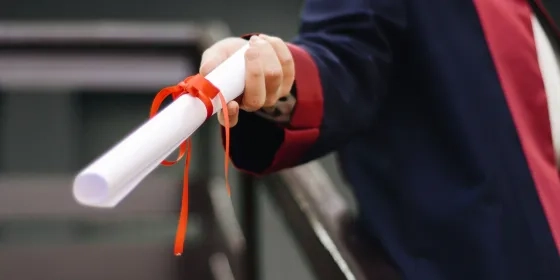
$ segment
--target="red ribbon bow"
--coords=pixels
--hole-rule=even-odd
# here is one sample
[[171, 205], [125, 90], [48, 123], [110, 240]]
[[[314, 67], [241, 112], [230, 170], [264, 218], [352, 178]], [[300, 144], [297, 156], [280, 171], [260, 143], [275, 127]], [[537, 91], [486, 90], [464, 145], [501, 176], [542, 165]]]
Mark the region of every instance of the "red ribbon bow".
[[[228, 181], [229, 151], [229, 141], [230, 137], [229, 128], [229, 120], [227, 106], [224, 96], [220, 92], [213, 84], [200, 74], [188, 77], [177, 85], [164, 88], [156, 94], [152, 103], [150, 114], [150, 118], [154, 117], [157, 113], [163, 101], [171, 95], [174, 101], [184, 94], [188, 94], [200, 100], [205, 105], [207, 112], [207, 118], [211, 117], [214, 110], [212, 100], [217, 96], [219, 97], [221, 104], [224, 117], [225, 127], [225, 151], [224, 166], [226, 185], [228, 195], [232, 195]], [[189, 138], [180, 144], [178, 158], [173, 161], [164, 160], [161, 164], [165, 166], [170, 166], [177, 163], [185, 156], [185, 160], [181, 206], [179, 221], [176, 234], [174, 249], [174, 254], [178, 256], [182, 255], [187, 228], [188, 220], [188, 173], [191, 156], [191, 139]]]

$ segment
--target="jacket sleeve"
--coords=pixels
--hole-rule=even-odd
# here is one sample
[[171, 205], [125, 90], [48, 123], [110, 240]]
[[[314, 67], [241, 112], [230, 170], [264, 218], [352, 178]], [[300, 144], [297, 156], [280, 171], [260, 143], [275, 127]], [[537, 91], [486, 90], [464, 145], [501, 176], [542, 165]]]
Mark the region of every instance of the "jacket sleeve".
[[393, 56], [392, 51], [406, 25], [402, 0], [306, 0], [302, 15], [299, 36], [289, 44], [295, 63], [295, 93], [297, 102], [289, 125], [280, 126], [254, 114], [241, 112], [238, 124], [231, 130], [230, 157], [237, 168], [251, 173], [260, 174], [272, 172], [304, 163], [322, 156], [340, 147], [361, 132], [371, 128], [379, 97], [387, 94], [387, 81], [392, 73]]

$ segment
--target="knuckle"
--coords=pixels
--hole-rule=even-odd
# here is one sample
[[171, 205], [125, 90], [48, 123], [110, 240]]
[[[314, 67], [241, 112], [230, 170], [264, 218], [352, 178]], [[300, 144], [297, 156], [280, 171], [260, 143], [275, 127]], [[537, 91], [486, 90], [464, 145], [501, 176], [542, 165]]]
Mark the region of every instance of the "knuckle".
[[244, 102], [244, 104], [246, 108], [254, 111], [259, 109], [263, 106], [264, 102], [265, 101], [260, 98], [257, 98], [253, 97], [251, 98], [247, 98]]
[[267, 40], [261, 38], [263, 37], [259, 37], [257, 41], [256, 39], [255, 45], [259, 46], [260, 47], [267, 47], [271, 45], [271, 43]]
[[279, 67], [268, 67], [270, 68], [266, 69], [264, 74], [267, 79], [273, 79], [280, 78], [282, 75], [282, 69]]
[[278, 37], [274, 36], [268, 36], [268, 40], [270, 43], [275, 45], [284, 44], [284, 41]]
[[259, 50], [257, 48], [253, 47], [249, 47], [245, 53], [244, 56], [246, 60], [253, 60], [258, 58], [259, 54]]
[[255, 69], [255, 70], [248, 71], [248, 73], [247, 74], [249, 79], [259, 79], [263, 76], [262, 75], [261, 71]]

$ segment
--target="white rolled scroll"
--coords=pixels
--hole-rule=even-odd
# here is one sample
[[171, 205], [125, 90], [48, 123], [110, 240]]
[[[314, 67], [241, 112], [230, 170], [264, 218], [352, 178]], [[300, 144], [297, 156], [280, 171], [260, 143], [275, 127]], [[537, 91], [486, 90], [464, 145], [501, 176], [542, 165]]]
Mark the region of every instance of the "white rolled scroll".
[[[132, 191], [132, 190], [185, 140], [193, 134], [206, 120], [207, 114], [205, 105], [198, 99], [189, 95], [182, 95], [137, 129], [80, 172], [75, 178], [73, 185], [73, 195], [79, 203], [86, 206], [110, 208], [115, 206]], [[228, 102], [234, 100], [244, 91], [245, 69], [244, 54], [248, 47], [247, 45], [235, 53], [206, 76], [207, 80], [217, 87]], [[212, 101], [214, 109], [213, 115], [222, 108], [218, 95]]]

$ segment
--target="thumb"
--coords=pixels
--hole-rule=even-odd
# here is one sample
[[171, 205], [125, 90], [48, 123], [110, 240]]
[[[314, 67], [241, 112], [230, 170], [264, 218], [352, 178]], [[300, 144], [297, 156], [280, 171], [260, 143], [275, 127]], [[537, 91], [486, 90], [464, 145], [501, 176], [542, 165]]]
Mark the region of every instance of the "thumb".
[[[238, 123], [239, 115], [239, 105], [236, 101], [232, 101], [227, 104], [227, 105], [229, 121], [229, 127], [233, 127], [234, 126]], [[220, 110], [218, 113], [218, 120], [221, 125], [225, 127], [227, 127], [228, 124], [225, 123], [225, 119], [223, 113], [224, 112]]]

